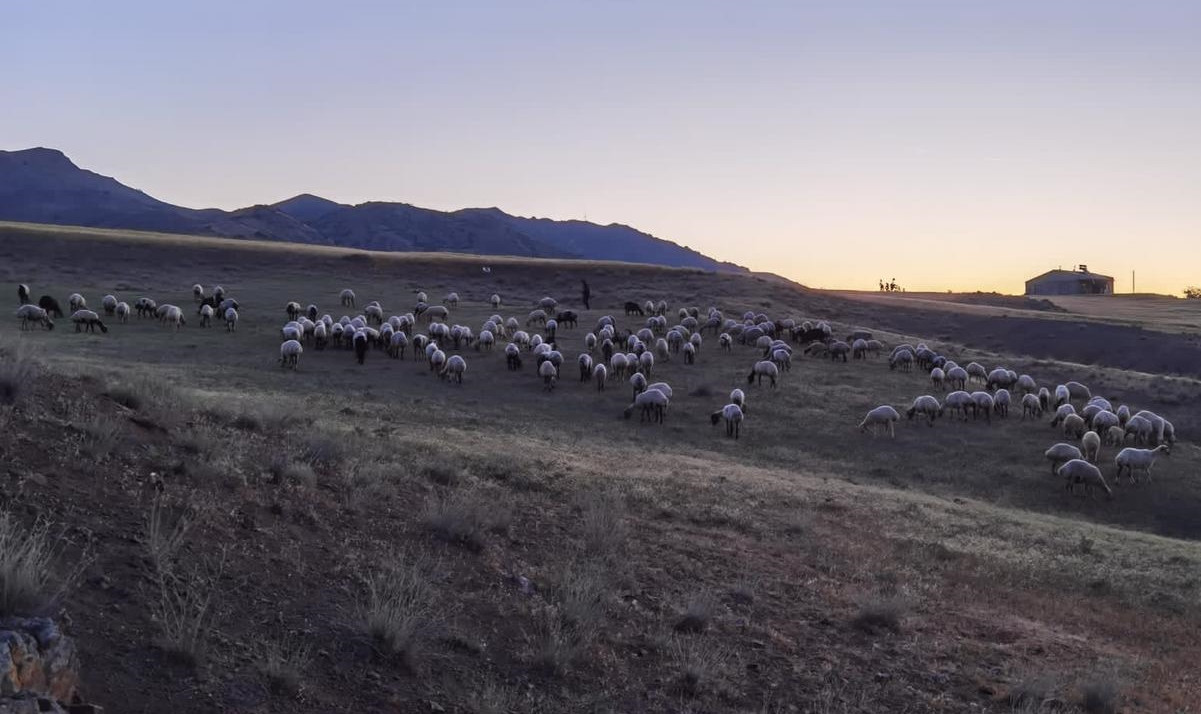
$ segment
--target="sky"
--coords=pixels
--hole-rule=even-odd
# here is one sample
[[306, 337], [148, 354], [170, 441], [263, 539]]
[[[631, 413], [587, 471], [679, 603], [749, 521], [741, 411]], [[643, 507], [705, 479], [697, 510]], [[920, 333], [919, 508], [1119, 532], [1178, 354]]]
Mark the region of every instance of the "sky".
[[624, 223], [717, 257], [818, 287], [873, 289], [882, 277], [912, 290], [1022, 290], [1025, 279], [1052, 268], [1080, 264], [1117, 278], [1117, 292], [1129, 292], [1131, 271], [1137, 271], [1138, 290], [1175, 293], [1201, 279], [1201, 1], [909, 0], [794, 2], [675, 0], [412, 2], [17, 0], [0, 8], [0, 149], [52, 146], [86, 167], [176, 204], [229, 209], [310, 192], [345, 203], [390, 199], [438, 209], [493, 205], [518, 215]]

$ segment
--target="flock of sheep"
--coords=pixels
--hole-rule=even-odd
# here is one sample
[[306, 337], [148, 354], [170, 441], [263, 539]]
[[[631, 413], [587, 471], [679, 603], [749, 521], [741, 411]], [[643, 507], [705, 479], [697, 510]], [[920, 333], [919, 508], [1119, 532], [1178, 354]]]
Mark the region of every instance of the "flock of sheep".
[[[1063, 478], [1068, 492], [1080, 485], [1090, 496], [1096, 488], [1112, 496], [1113, 492], [1098, 466], [1102, 445], [1120, 448], [1115, 457], [1115, 484], [1124, 474], [1135, 484], [1140, 473], [1150, 482], [1150, 471], [1158, 455], [1169, 453], [1176, 439], [1174, 427], [1170, 421], [1146, 409], [1133, 413], [1125, 403], [1115, 409], [1110, 399], [1093, 395], [1088, 387], [1078, 381], [1069, 381], [1051, 390], [1041, 386], [1030, 376], [999, 367], [989, 370], [974, 361], [963, 367], [923, 345], [902, 344], [894, 348], [889, 358], [889, 369], [910, 371], [916, 368], [930, 370], [930, 381], [933, 388], [946, 394], [942, 402], [929, 394], [916, 397], [906, 412], [909, 419], [922, 418], [930, 426], [948, 411], [962, 420], [1005, 418], [1018, 394], [1024, 420], [1028, 417], [1038, 419], [1053, 411], [1051, 426], [1062, 430], [1066, 441], [1054, 444], [1045, 453], [1053, 473]], [[901, 418], [898, 410], [888, 404], [869, 411], [859, 426], [863, 432], [886, 431], [895, 438], [894, 424]], [[969, 393], [966, 389], [972, 382], [984, 388]], [[1136, 446], [1125, 446], [1132, 439]]]
[[[1001, 367], [990, 370], [975, 362], [962, 366], [922, 344], [893, 347], [887, 361], [891, 371], [929, 370], [931, 388], [944, 395], [941, 401], [930, 393], [916, 397], [906, 412], [909, 419], [923, 418], [929, 426], [948, 412], [962, 420], [1006, 418], [1015, 400], [1022, 407], [1022, 420], [1053, 412], [1052, 427], [1061, 429], [1067, 441], [1054, 444], [1044, 454], [1069, 491], [1081, 484], [1090, 495], [1095, 487], [1113, 493], [1097, 465], [1103, 444], [1122, 448], [1115, 457], [1116, 481], [1124, 474], [1133, 482], [1149, 474], [1158, 454], [1169, 453], [1176, 436], [1171, 422], [1148, 410], [1136, 412], [1093, 394], [1084, 384], [1072, 380], [1051, 390], [1027, 376]], [[634, 399], [624, 411], [626, 419], [638, 410], [640, 421], [663, 424], [673, 392], [667, 382], [651, 382], [657, 365], [680, 356], [685, 365], [695, 364], [708, 331], [715, 335], [720, 349], [731, 353], [736, 345], [750, 346], [759, 354], [747, 376], [747, 383], [776, 387], [782, 374], [791, 371], [794, 343], [807, 355], [846, 362], [881, 354], [885, 345], [866, 331], [854, 331], [845, 341], [834, 338], [831, 327], [822, 321], [773, 320], [763, 313], [746, 312], [734, 320], [712, 306], [704, 314], [696, 307], [678, 309], [675, 324], [669, 324], [667, 301], [625, 302], [625, 316], [643, 319], [640, 328], [619, 330], [614, 315], [602, 315], [584, 336], [576, 362], [580, 382], [592, 382], [600, 392], [617, 379], [629, 383]], [[388, 316], [378, 300], [366, 304], [358, 316], [321, 314], [316, 304], [286, 303], [279, 352], [279, 365], [296, 370], [306, 344], [319, 351], [331, 347], [352, 350], [359, 365], [375, 350], [395, 359], [423, 359], [440, 379], [462, 384], [469, 363], [461, 351], [492, 352], [501, 341], [508, 370], [521, 371], [525, 358], [532, 357], [544, 390], [554, 390], [567, 360], [558, 348], [561, 332], [578, 327], [579, 315], [546, 296], [522, 319], [493, 314], [476, 330], [449, 320], [461, 299], [452, 291], [438, 304], [430, 304], [427, 293], [419, 292], [412, 310]], [[199, 283], [191, 288], [200, 326], [207, 327], [219, 316], [229, 332], [237, 331], [239, 303], [216, 286], [209, 295]], [[54, 328], [53, 319], [64, 315], [56, 299], [44, 295], [33, 305], [27, 285], [18, 286], [21, 329]], [[747, 409], [745, 392], [734, 388], [726, 405], [709, 415], [713, 426], [724, 422], [727, 436], [738, 440]], [[187, 322], [181, 307], [142, 297], [132, 311], [178, 330]], [[83, 296], [73, 293], [67, 301], [76, 331], [109, 331], [98, 313], [89, 310]], [[860, 431], [894, 433], [900, 412], [889, 404], [871, 409], [859, 424]], [[131, 312], [129, 304], [107, 294], [100, 302], [105, 316], [127, 323]], [[340, 306], [358, 311], [355, 291], [346, 288], [339, 294]], [[495, 311], [501, 308], [501, 298], [494, 293], [487, 302]]]

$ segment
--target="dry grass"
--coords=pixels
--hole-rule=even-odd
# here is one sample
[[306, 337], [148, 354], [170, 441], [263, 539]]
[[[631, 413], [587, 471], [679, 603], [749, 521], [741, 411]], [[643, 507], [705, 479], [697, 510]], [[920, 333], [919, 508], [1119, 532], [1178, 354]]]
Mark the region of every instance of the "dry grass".
[[295, 696], [301, 692], [304, 674], [312, 659], [312, 645], [305, 633], [284, 633], [280, 636], [260, 642], [256, 657], [258, 669], [267, 681], [272, 693]]
[[853, 626], [862, 631], [869, 633], [875, 633], [887, 630], [896, 633], [901, 631], [904, 617], [909, 608], [909, 604], [904, 598], [893, 595], [877, 595], [867, 597], [862, 600], [852, 621]]
[[28, 393], [38, 372], [39, 364], [28, 347], [20, 342], [15, 345], [0, 347], [0, 405], [15, 405]]
[[495, 494], [488, 494], [476, 487], [451, 492], [447, 495], [430, 497], [423, 513], [423, 521], [434, 535], [443, 541], [462, 546], [473, 551], [480, 551], [486, 546], [488, 532], [504, 533], [508, 531], [512, 521], [512, 511], [506, 503], [497, 501]]
[[58, 555], [54, 537], [45, 522], [39, 522], [28, 526], [21, 523], [8, 511], [0, 511], [0, 616], [27, 615], [41, 614], [49, 610], [62, 594], [64, 586], [54, 589], [54, 570]]
[[441, 619], [437, 605], [438, 596], [430, 581], [431, 573], [439, 568], [419, 556], [410, 556], [401, 552], [380, 566], [367, 580], [365, 592], [359, 606], [359, 618], [365, 631], [371, 638], [377, 650], [386, 656], [399, 658], [407, 667], [412, 668], [416, 665], [423, 645]]
[[678, 685], [682, 693], [691, 696], [698, 696], [706, 689], [716, 686], [727, 667], [730, 657], [729, 651], [723, 646], [710, 640], [693, 636], [676, 636], [670, 641], [669, 652], [678, 672]]

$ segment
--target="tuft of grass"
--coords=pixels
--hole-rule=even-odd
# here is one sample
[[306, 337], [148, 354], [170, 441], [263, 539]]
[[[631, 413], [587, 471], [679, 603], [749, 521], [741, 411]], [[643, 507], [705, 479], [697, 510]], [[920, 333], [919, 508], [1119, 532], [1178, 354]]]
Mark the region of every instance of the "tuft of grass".
[[682, 692], [690, 696], [696, 696], [719, 677], [724, 669], [729, 658], [729, 652], [721, 646], [702, 638], [675, 636], [670, 643], [670, 653], [679, 671], [679, 687]]
[[54, 565], [59, 553], [55, 546], [55, 539], [44, 521], [27, 526], [20, 523], [7, 511], [0, 511], [0, 616], [35, 615], [48, 611], [58, 600], [66, 587], [66, 582], [56, 591], [52, 590]]
[[482, 550], [486, 543], [487, 531], [507, 532], [511, 526], [512, 514], [511, 508], [506, 503], [498, 503], [494, 497], [489, 497], [474, 488], [453, 493], [447, 496], [433, 496], [427, 501], [423, 517], [424, 522], [439, 539], [477, 551]]
[[160, 629], [159, 647], [184, 663], [194, 666], [202, 660], [211, 627], [212, 605], [217, 583], [224, 571], [226, 554], [224, 548], [217, 559], [203, 558], [187, 569], [172, 565], [154, 573], [155, 592], [150, 607], [152, 617]]
[[104, 393], [111, 400], [134, 411], [154, 411], [171, 414], [180, 406], [182, 399], [177, 389], [164, 379], [142, 375], [118, 384], [107, 389]]
[[261, 643], [256, 659], [258, 669], [267, 681], [271, 691], [276, 694], [294, 696], [300, 693], [303, 673], [311, 661], [311, 645], [301, 636], [286, 634], [277, 639], [266, 640]]
[[293, 461], [282, 455], [273, 459], [268, 469], [273, 484], [289, 484], [303, 486], [309, 488], [315, 488], [319, 478], [310, 463]]
[[344, 460], [347, 455], [347, 450], [344, 442], [329, 434], [318, 433], [306, 439], [300, 452], [302, 460], [308, 463], [315, 468], [322, 468], [329, 469]]
[[450, 487], [457, 486], [462, 479], [461, 471], [452, 467], [439, 464], [432, 464], [427, 466], [423, 469], [425, 477], [433, 483], [442, 486]]
[[359, 607], [359, 614], [363, 627], [381, 653], [399, 658], [411, 670], [423, 644], [436, 622], [437, 612], [434, 606], [437, 596], [427, 573], [438, 568], [429, 568], [423, 558], [408, 559], [402, 554], [370, 576], [367, 582], [365, 595]]
[[539, 628], [538, 638], [537, 664], [550, 674], [563, 673], [589, 649], [604, 619], [606, 579], [597, 571], [573, 567], [562, 571], [553, 590], [556, 602], [547, 610]]
[[3, 350], [0, 354], [0, 405], [15, 405], [25, 396], [35, 380], [38, 370], [38, 363], [33, 357], [29, 349], [22, 344], [18, 344], [15, 348]]
[[874, 596], [865, 599], [861, 602], [858, 610], [852, 621], [852, 625], [863, 632], [872, 633], [888, 630], [894, 632], [900, 632], [903, 618], [909, 605], [903, 598], [896, 596]]
[[1054, 680], [1049, 675], [1036, 675], [1024, 678], [1011, 688], [1008, 694], [1008, 703], [1015, 712], [1039, 712], [1046, 701], [1052, 698], [1055, 686]]
[[119, 442], [121, 429], [119, 421], [113, 418], [107, 419], [98, 417], [93, 419], [81, 427], [84, 437], [82, 448], [84, 454], [96, 459], [101, 459], [113, 452]]
[[518, 692], [515, 688], [502, 685], [495, 682], [486, 682], [478, 685], [469, 697], [468, 710], [474, 714], [509, 714], [514, 711], [518, 711], [520, 697]]
[[688, 599], [684, 611], [673, 627], [677, 632], [690, 633], [701, 633], [706, 630], [714, 614], [715, 604], [713, 599], [708, 592], [700, 592], [694, 594]]
[[1081, 684], [1081, 705], [1085, 712], [1092, 714], [1117, 714], [1120, 702], [1120, 688], [1117, 682], [1111, 678], [1106, 679], [1096, 678]]
[[592, 556], [607, 557], [619, 551], [626, 538], [626, 525], [622, 506], [619, 500], [610, 495], [593, 492], [582, 496], [580, 505], [583, 510], [579, 520], [583, 538], [584, 551]]

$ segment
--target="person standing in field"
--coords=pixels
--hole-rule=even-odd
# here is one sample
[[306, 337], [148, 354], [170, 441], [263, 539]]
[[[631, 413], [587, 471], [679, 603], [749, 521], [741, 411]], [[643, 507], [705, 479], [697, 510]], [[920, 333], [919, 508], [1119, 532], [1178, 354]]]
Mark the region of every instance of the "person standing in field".
[[582, 280], [582, 301], [585, 309], [590, 309], [590, 300], [591, 294], [589, 285], [586, 280]]

